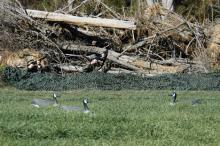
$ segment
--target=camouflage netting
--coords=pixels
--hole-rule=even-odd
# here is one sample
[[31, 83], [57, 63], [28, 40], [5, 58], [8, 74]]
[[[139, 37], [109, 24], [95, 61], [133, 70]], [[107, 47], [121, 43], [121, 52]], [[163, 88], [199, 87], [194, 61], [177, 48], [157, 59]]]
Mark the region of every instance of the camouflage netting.
[[143, 77], [135, 75], [127, 74], [106, 74], [99, 72], [88, 73], [84, 73], [73, 75], [67, 75], [63, 76], [53, 73], [36, 73], [28, 74], [24, 71], [19, 69], [7, 67], [3, 72], [4, 80], [19, 89], [30, 90], [60, 90], [83, 89], [92, 89], [111, 90], [134, 89], [142, 90], [145, 89], [165, 89], [188, 90], [220, 90], [220, 72], [216, 73], [202, 74], [180, 74], [172, 75], [170, 74], [151, 77]]

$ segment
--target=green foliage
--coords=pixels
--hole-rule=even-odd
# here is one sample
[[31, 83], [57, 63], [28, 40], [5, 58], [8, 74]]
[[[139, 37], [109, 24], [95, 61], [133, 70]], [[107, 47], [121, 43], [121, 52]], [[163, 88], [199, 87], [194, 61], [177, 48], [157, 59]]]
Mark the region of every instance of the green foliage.
[[[218, 145], [220, 142], [220, 105], [219, 91], [215, 92], [207, 92], [197, 91], [183, 92], [177, 91], [178, 95], [178, 103], [174, 106], [169, 106], [170, 97], [168, 97], [169, 91], [101, 91], [87, 90], [62, 92], [60, 100], [64, 104], [81, 106], [82, 97], [88, 96], [90, 100], [89, 106], [91, 110], [96, 115], [88, 115], [80, 113], [70, 112], [68, 113], [60, 110], [56, 107], [42, 108], [35, 108], [30, 105], [32, 98], [51, 98], [52, 92], [32, 92], [13, 90], [0, 90], [0, 91], [0, 145], [52, 145], [106, 145], [161, 145], [165, 146], [188, 145]], [[202, 104], [195, 106], [190, 105], [193, 98], [198, 98], [203, 100]]]
[[5, 67], [6, 66], [0, 66], [0, 74], [4, 71]]
[[3, 76], [5, 68], [4, 66], [0, 66], [0, 88], [2, 88], [7, 85], [5, 83], [3, 80], [4, 77]]
[[53, 73], [32, 73], [27, 74], [26, 71], [14, 68], [7, 67], [4, 71], [4, 80], [19, 89], [32, 90], [60, 90], [83, 89], [92, 89], [111, 90], [134, 89], [142, 90], [145, 89], [167, 89], [190, 90], [220, 90], [220, 72], [216, 72], [207, 74], [170, 74], [160, 75], [152, 77], [143, 77], [135, 75], [127, 74], [107, 74], [99, 72], [86, 73], [82, 73], [63, 76]]

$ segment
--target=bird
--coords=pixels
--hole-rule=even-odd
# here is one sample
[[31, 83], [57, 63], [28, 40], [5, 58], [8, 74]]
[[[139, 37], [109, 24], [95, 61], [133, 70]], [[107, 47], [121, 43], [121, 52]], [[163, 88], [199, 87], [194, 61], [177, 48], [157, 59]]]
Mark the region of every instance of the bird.
[[83, 108], [82, 108], [78, 106], [74, 106], [60, 105], [59, 108], [65, 111], [76, 111], [85, 113], [89, 113], [90, 111], [88, 107], [88, 102], [89, 104], [88, 99], [89, 98], [84, 98], [83, 101]]
[[52, 105], [54, 106], [58, 106], [58, 103], [57, 96], [54, 92], [53, 94], [53, 99], [33, 99], [31, 103], [34, 107], [41, 108], [39, 107], [44, 107]]
[[174, 90], [170, 95], [172, 97], [172, 101], [171, 105], [175, 105], [176, 104], [177, 94]]

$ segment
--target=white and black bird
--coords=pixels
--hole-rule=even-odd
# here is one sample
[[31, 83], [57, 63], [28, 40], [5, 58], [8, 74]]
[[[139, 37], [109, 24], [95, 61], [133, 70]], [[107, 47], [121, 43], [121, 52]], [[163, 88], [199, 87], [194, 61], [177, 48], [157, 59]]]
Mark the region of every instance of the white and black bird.
[[75, 112], [79, 111], [77, 112], [89, 113], [90, 111], [88, 106], [88, 102], [89, 103], [87, 98], [84, 98], [83, 101], [83, 108], [82, 108], [78, 106], [73, 106], [61, 105], [58, 107], [65, 111], [77, 111]]
[[58, 103], [57, 96], [54, 92], [53, 94], [53, 98], [51, 99], [33, 99], [31, 103], [33, 106], [38, 108], [43, 107], [52, 106], [50, 105], [54, 106], [58, 106]]
[[171, 102], [172, 105], [176, 104], [177, 94], [174, 90], [170, 95], [172, 98], [172, 104]]

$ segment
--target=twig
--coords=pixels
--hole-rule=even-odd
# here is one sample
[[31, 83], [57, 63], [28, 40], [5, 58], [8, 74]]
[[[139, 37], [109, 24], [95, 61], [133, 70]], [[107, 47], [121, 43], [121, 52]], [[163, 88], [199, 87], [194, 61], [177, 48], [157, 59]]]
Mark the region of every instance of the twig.
[[159, 35], [172, 30], [176, 29], [185, 24], [185, 22], [182, 23], [174, 27], [170, 28], [167, 29], [159, 32], [158, 33], [143, 39], [144, 40], [135, 44], [136, 45], [129, 46], [125, 48], [123, 48], [123, 52], [120, 54], [121, 55], [117, 57], [120, 57], [122, 55], [129, 50], [135, 49], [141, 47], [146, 44], [147, 41], [156, 37], [156, 35]]
[[[69, 4], [61, 9], [54, 11], [55, 12], [60, 13], [58, 12], [63, 12], [64, 10], [72, 5], [75, 0], [73, 0], [69, 3], [67, 3]], [[69, 11], [71, 11], [70, 9]]]
[[191, 40], [188, 44], [185, 51], [185, 54], [188, 55], [188, 49], [193, 41], [195, 40], [195, 37], [192, 39]]
[[149, 57], [150, 49], [151, 51], [152, 44], [154, 41], [157, 35], [155, 35], [155, 36], [151, 41], [150, 46], [148, 50], [147, 57]]
[[72, 13], [70, 12], [75, 13], [76, 10], [89, 1], [90, 0], [85, 0], [81, 2], [80, 5], [77, 6], [70, 11], [66, 12], [68, 13]]
[[115, 12], [111, 9], [104, 3], [100, 0], [98, 0], [99, 2], [100, 3], [108, 10], [112, 13], [113, 16], [119, 19], [120, 19], [120, 16]]

